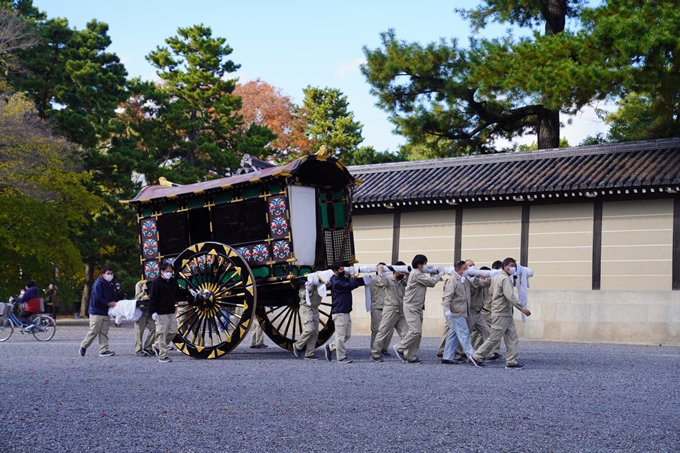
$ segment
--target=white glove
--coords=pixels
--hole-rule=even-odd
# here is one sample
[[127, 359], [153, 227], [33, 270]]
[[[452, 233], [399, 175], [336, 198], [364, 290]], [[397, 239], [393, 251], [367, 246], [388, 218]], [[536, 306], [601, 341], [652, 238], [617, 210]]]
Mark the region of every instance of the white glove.
[[450, 311], [446, 311], [445, 313], [445, 317], [450, 320], [451, 316], [452, 318], [452, 313]]
[[194, 297], [196, 297], [197, 293], [194, 289], [190, 288], [189, 290], [190, 294]]
[[157, 313], [154, 313], [152, 314], [152, 318], [155, 322], [158, 318], [158, 314]]

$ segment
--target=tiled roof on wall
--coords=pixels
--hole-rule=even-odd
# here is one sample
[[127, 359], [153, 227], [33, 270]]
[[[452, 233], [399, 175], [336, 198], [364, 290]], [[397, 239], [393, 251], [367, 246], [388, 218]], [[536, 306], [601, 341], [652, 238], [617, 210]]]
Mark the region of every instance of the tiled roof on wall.
[[390, 207], [415, 204], [456, 204], [466, 202], [509, 200], [520, 201], [551, 197], [595, 197], [601, 195], [631, 194], [680, 191], [680, 138], [673, 138], [616, 144], [453, 158], [347, 167], [353, 176], [364, 182], [354, 192], [354, 204], [356, 208], [371, 207]]

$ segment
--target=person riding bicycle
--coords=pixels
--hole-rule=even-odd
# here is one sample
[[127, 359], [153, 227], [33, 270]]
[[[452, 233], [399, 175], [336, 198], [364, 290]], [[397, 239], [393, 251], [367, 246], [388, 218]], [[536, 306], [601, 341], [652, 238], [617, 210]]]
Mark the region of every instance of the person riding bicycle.
[[24, 293], [20, 297], [15, 300], [18, 303], [26, 303], [20, 314], [20, 321], [23, 323], [28, 325], [24, 330], [30, 330], [35, 327], [32, 321], [31, 316], [41, 311], [40, 302], [40, 298], [37, 286], [33, 280], [27, 280]]

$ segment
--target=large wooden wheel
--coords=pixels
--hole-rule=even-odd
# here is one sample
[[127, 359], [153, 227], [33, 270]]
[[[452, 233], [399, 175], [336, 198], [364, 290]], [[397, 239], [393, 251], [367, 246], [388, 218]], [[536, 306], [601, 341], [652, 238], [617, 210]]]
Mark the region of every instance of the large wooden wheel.
[[[257, 318], [265, 334], [275, 343], [281, 347], [292, 351], [292, 346], [302, 334], [302, 320], [299, 311], [299, 300], [295, 298], [284, 305], [272, 306], [257, 306]], [[319, 309], [319, 336], [316, 344], [316, 348], [322, 346], [330, 339], [334, 332], [334, 323], [331, 317], [331, 303], [323, 301]]]
[[246, 261], [230, 247], [216, 242], [206, 242], [193, 245], [182, 252], [175, 260], [175, 275], [179, 284], [197, 292], [194, 303], [179, 302], [177, 312], [178, 334], [173, 341], [177, 348], [184, 353], [193, 357], [209, 359], [217, 358], [231, 351], [241, 342], [248, 332], [256, 305], [256, 289], [253, 275]]

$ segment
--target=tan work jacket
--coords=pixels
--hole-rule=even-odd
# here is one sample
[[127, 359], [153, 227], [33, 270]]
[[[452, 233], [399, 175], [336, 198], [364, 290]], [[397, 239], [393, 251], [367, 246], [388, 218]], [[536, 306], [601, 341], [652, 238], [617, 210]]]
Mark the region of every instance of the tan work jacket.
[[382, 285], [377, 282], [378, 276], [375, 276], [370, 282], [371, 308], [372, 309], [383, 309], [385, 302], [385, 291]]
[[434, 287], [442, 278], [442, 274], [428, 275], [417, 269], [414, 269], [409, 276], [404, 297], [404, 307], [408, 306], [421, 309], [424, 309], [426, 291], [428, 287]]
[[490, 279], [482, 280], [478, 278], [472, 278], [474, 279], [469, 279], [470, 283], [470, 311], [475, 313], [479, 313], [484, 307], [487, 297], [488, 293], [488, 289], [491, 283]]
[[384, 298], [384, 307], [389, 307], [402, 309], [404, 300], [405, 289], [407, 284], [408, 276], [405, 276], [402, 280], [398, 280], [394, 277], [395, 273], [387, 276], [380, 274], [370, 282], [371, 284], [375, 283], [383, 292]]
[[510, 317], [514, 316], [512, 310], [513, 306], [523, 312], [524, 308], [514, 294], [513, 287], [509, 275], [503, 271], [502, 271], [491, 279], [491, 285], [492, 303], [491, 310], [492, 316]]
[[458, 273], [454, 273], [445, 283], [444, 287], [442, 303], [444, 313], [450, 310], [451, 316], [458, 317], [468, 317], [470, 313], [470, 301], [471, 283], [465, 276], [461, 283], [461, 277]]
[[[321, 304], [322, 298], [315, 287], [309, 290], [309, 296], [312, 308], [318, 309]], [[300, 302], [299, 305], [307, 305], [305, 293], [307, 290], [303, 284], [299, 291], [299, 298]]]

